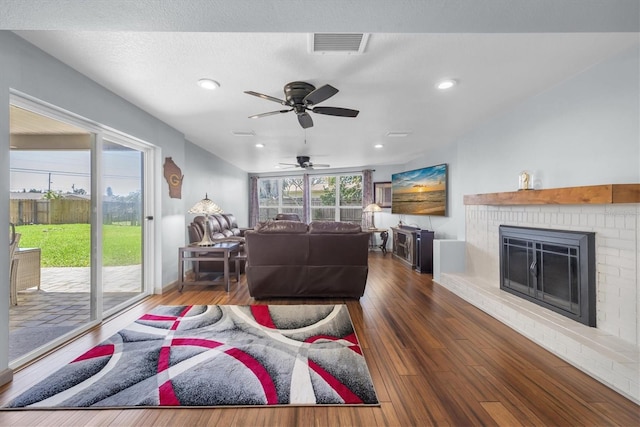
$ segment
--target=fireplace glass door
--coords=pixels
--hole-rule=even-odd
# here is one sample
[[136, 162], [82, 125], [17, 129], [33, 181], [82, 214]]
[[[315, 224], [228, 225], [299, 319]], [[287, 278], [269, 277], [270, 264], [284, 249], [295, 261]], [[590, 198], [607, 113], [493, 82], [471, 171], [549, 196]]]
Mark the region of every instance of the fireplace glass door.
[[536, 252], [538, 259], [537, 274], [540, 279], [539, 281], [538, 297], [544, 301], [577, 315], [580, 313], [579, 308], [579, 277], [577, 273], [578, 266], [577, 247], [543, 244], [536, 244], [537, 248]]
[[503, 286], [577, 315], [580, 315], [579, 302], [580, 304], [579, 285], [577, 247], [556, 245], [516, 239], [504, 238], [503, 247], [505, 262], [503, 266]]
[[594, 234], [560, 231], [500, 226], [501, 252], [501, 289], [531, 301], [586, 324], [595, 327], [595, 303]]

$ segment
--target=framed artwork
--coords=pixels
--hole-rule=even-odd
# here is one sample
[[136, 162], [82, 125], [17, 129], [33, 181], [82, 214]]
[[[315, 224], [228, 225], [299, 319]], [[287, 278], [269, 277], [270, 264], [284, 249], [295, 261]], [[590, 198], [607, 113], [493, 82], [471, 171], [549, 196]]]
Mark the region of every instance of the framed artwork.
[[164, 172], [164, 176], [169, 186], [169, 192], [170, 198], [174, 198], [181, 199], [181, 191], [184, 174], [183, 176], [181, 170], [174, 162], [171, 157], [166, 157], [165, 162], [163, 166]]
[[447, 196], [447, 164], [442, 164], [414, 170], [392, 174], [392, 213], [395, 214], [446, 216]]
[[391, 192], [392, 188], [392, 182], [374, 182], [374, 202], [382, 208], [391, 208], [392, 194]]

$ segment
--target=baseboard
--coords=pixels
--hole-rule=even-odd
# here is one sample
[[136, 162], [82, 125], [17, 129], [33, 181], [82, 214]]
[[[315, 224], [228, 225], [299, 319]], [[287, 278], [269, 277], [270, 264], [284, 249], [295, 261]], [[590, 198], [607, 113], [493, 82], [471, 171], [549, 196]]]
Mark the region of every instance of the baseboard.
[[10, 382], [13, 380], [13, 370], [7, 368], [7, 369], [4, 370], [0, 372], [0, 386], [1, 386]]
[[174, 288], [175, 290], [178, 286], [178, 282], [177, 280], [167, 284], [161, 288], [160, 293], [163, 294], [173, 290]]

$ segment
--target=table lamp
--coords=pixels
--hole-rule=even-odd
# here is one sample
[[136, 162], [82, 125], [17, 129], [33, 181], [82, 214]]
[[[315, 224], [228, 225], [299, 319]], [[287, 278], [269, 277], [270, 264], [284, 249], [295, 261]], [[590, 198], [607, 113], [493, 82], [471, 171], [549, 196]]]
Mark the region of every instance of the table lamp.
[[224, 211], [220, 207], [208, 198], [208, 194], [205, 192], [205, 198], [196, 203], [192, 208], [188, 210], [188, 213], [195, 214], [203, 215], [205, 219], [205, 227], [202, 239], [197, 245], [200, 246], [209, 246], [214, 244], [210, 237], [209, 215], [217, 213], [221, 213]]
[[379, 205], [378, 205], [374, 203], [368, 205], [364, 208], [363, 212], [371, 213], [371, 224], [370, 228], [375, 228], [374, 221], [374, 213], [382, 211], [382, 210]]

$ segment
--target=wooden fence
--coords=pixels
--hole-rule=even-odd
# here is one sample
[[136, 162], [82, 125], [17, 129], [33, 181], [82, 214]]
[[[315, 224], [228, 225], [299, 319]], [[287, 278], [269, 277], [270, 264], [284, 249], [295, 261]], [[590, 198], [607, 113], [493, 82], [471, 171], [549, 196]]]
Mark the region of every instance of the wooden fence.
[[[327, 208], [312, 206], [311, 211], [311, 221], [335, 221], [335, 208], [331, 207]], [[356, 209], [340, 209], [340, 221], [358, 224], [362, 224], [362, 208]], [[266, 221], [274, 218], [279, 212], [277, 207], [261, 207], [259, 210], [259, 221]], [[281, 213], [297, 213], [302, 219], [302, 209], [283, 208]]]
[[[10, 221], [16, 225], [35, 224], [63, 224], [90, 223], [91, 217], [91, 204], [90, 200], [66, 199], [44, 199], [32, 200], [26, 199], [22, 200], [12, 199], [10, 203]], [[140, 225], [140, 209], [136, 203], [116, 202], [104, 202], [103, 207], [103, 222], [107, 224], [118, 223], [129, 225]]]

